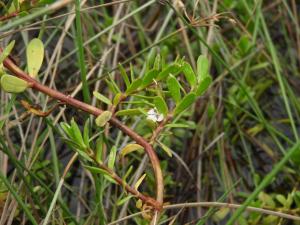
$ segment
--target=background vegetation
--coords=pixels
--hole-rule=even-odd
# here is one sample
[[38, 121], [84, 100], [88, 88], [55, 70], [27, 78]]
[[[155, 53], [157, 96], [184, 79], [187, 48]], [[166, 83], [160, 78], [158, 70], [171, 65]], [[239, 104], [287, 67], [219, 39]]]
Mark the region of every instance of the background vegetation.
[[[63, 1], [44, 0], [34, 1], [0, 1], [0, 44], [2, 49], [14, 40], [15, 44], [10, 54], [10, 59], [21, 68], [31, 74], [29, 61], [36, 58], [27, 57], [26, 50], [31, 40], [38, 37], [45, 47], [43, 63], [36, 77], [40, 83], [107, 111], [112, 111], [111, 104], [115, 105], [115, 111], [123, 110], [118, 116], [121, 121], [152, 143], [159, 158], [164, 180], [164, 203], [168, 205], [163, 211], [157, 224], [258, 224], [299, 224], [300, 212], [299, 168], [300, 162], [299, 142], [300, 100], [299, 78], [300, 52], [299, 3], [295, 0], [264, 1], [260, 0], [148, 1], [95, 1], [91, 0]], [[96, 168], [80, 148], [87, 145], [94, 151], [96, 158], [133, 186], [140, 182], [138, 190], [150, 196], [156, 196], [155, 178], [145, 151], [135, 151], [121, 158], [124, 147], [135, 142], [117, 128], [106, 123], [111, 117], [97, 119], [84, 112], [59, 104], [56, 100], [30, 88], [19, 94], [8, 94], [3, 87], [0, 91], [0, 198], [1, 224], [118, 224], [149, 224], [150, 212], [139, 213], [146, 209], [138, 199], [127, 193], [122, 186], [114, 184], [109, 176]], [[165, 116], [180, 102], [171, 90], [174, 85], [169, 79], [151, 83], [150, 88], [141, 86], [128, 91], [131, 82], [143, 77], [155, 68], [160, 72], [174, 64], [182, 66], [185, 62], [190, 64], [197, 80], [194, 84], [184, 72], [176, 78], [180, 83], [181, 99], [202, 84], [204, 75], [213, 77], [207, 92], [201, 94], [190, 108], [168, 122], [153, 140], [153, 132], [160, 123], [149, 122], [149, 110], [155, 107]], [[200, 55], [204, 61], [208, 58], [209, 74], [204, 74], [205, 68], [197, 60]], [[116, 97], [119, 92], [129, 94], [119, 103]], [[169, 70], [166, 76], [174, 77], [178, 70]], [[156, 96], [161, 96], [167, 106], [157, 100]], [[77, 131], [78, 136], [68, 133], [72, 129]], [[12, 73], [0, 66], [2, 72]], [[249, 206], [255, 207], [256, 212], [250, 211]], [[230, 204], [218, 205], [217, 201]], [[287, 214], [294, 216], [287, 219]]]

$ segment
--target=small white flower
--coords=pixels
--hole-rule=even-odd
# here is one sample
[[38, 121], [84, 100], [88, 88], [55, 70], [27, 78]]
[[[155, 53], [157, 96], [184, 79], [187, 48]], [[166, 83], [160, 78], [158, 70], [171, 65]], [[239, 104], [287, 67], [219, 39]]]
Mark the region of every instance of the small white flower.
[[164, 118], [163, 114], [159, 114], [156, 109], [157, 108], [153, 108], [149, 110], [147, 114], [147, 118], [148, 120], [152, 120], [154, 122], [161, 122]]

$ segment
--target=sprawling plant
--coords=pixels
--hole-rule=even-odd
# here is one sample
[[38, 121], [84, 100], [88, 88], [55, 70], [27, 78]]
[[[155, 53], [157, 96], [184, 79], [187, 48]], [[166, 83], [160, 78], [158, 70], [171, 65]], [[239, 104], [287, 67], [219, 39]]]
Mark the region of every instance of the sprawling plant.
[[[105, 110], [93, 106], [75, 99], [56, 90], [50, 88], [39, 83], [37, 77], [43, 62], [44, 54], [44, 46], [41, 40], [36, 38], [30, 41], [26, 49], [27, 63], [25, 72], [15, 65], [9, 56], [15, 42], [10, 43], [4, 50], [0, 50], [1, 80], [1, 86], [4, 91], [11, 93], [21, 93], [29, 88], [43, 93], [55, 99], [61, 104], [72, 106], [95, 116], [95, 123], [99, 127], [95, 134], [91, 132], [91, 121], [87, 119], [82, 132], [73, 118], [69, 123], [64, 122], [60, 123], [60, 132], [63, 139], [75, 152], [79, 156], [82, 166], [93, 174], [102, 176], [110, 182], [121, 185], [126, 192], [126, 196], [120, 201], [123, 203], [133, 197], [137, 198], [137, 207], [143, 209], [153, 210], [143, 216], [150, 219], [162, 209], [163, 204], [164, 182], [159, 160], [156, 153], [158, 149], [162, 149], [168, 156], [172, 157], [172, 152], [164, 141], [164, 131], [179, 128], [190, 127], [182, 118], [186, 111], [208, 88], [212, 80], [209, 71], [208, 60], [203, 56], [199, 56], [197, 63], [197, 71], [193, 70], [190, 64], [182, 58], [178, 58], [173, 62], [169, 63], [158, 54], [153, 61], [145, 70], [143, 74], [137, 75], [131, 66], [129, 72], [120, 64], [119, 69], [124, 84], [117, 84], [109, 74], [105, 80], [113, 96], [109, 98], [96, 89], [93, 94], [101, 103], [106, 105]], [[146, 175], [142, 175], [132, 188], [127, 182], [130, 171], [126, 172], [122, 177], [115, 173], [117, 158], [130, 157], [129, 154], [136, 151], [144, 151], [148, 154], [154, 173], [156, 184], [156, 199], [142, 193], [138, 189]], [[117, 145], [110, 146], [109, 154], [104, 154], [104, 146], [109, 147], [104, 143], [109, 137], [109, 127], [110, 123], [132, 138], [132, 142], [119, 149]], [[42, 112], [22, 99], [22, 104], [29, 112], [39, 116], [47, 116], [52, 111]], [[139, 134], [130, 128], [132, 121], [138, 119], [144, 126], [143, 132]]]

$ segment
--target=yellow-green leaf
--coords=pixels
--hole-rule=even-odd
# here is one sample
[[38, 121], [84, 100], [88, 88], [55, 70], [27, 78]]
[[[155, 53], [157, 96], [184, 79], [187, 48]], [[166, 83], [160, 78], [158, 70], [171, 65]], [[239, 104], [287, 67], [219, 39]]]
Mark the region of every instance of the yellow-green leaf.
[[37, 76], [39, 70], [40, 70], [44, 57], [44, 46], [41, 40], [37, 38], [33, 39], [29, 42], [29, 43], [26, 50], [27, 60], [28, 72], [30, 76], [35, 77]]
[[286, 203], [286, 199], [284, 195], [280, 194], [279, 194], [277, 195], [276, 196], [276, 200], [282, 204], [284, 206]]
[[2, 63], [0, 63], [0, 77], [5, 74], [5, 72], [4, 67]]
[[268, 194], [264, 192], [260, 192], [258, 196], [258, 199], [264, 203], [264, 206], [268, 206], [273, 208], [276, 207], [276, 204], [273, 199], [272, 196], [271, 196]]
[[11, 75], [5, 74], [2, 76], [1, 77], [1, 85], [4, 91], [11, 93], [19, 93], [24, 91], [29, 85], [27, 82], [17, 77]]
[[116, 106], [118, 105], [121, 99], [122, 95], [122, 93], [117, 93], [113, 99], [113, 105]]
[[135, 189], [138, 190], [138, 186], [139, 187], [146, 176], [146, 174], [145, 174], [141, 176], [134, 186]]
[[116, 146], [113, 146], [110, 151], [110, 153], [108, 159], [108, 167], [111, 169], [115, 168], [114, 167], [115, 162], [116, 158], [116, 153], [117, 149]]
[[96, 119], [96, 121], [95, 121], [97, 125], [101, 127], [105, 126], [107, 122], [111, 119], [112, 115], [113, 114], [109, 111], [105, 111], [99, 115]]
[[108, 105], [112, 105], [112, 102], [109, 100], [111, 99], [109, 99], [103, 95], [96, 91], [94, 91], [93, 94], [97, 99], [107, 104]]
[[130, 153], [138, 150], [143, 149], [143, 147], [141, 145], [137, 144], [129, 144], [127, 145], [122, 149], [120, 153], [120, 157], [124, 157], [126, 155]]
[[227, 216], [230, 211], [230, 209], [228, 208], [222, 208], [218, 210], [213, 216], [213, 220], [217, 222], [221, 221], [222, 220]]
[[143, 205], [143, 203], [141, 199], [138, 199], [136, 202], [136, 207], [139, 209], [141, 209]]
[[196, 94], [192, 92], [188, 94], [179, 102], [179, 104], [175, 107], [174, 111], [174, 115], [177, 115], [185, 110], [190, 106], [193, 104], [196, 99]]
[[7, 56], [9, 55], [13, 48], [15, 43], [14, 39], [13, 41], [10, 42], [3, 51], [1, 55], [0, 56], [0, 64], [4, 61]]

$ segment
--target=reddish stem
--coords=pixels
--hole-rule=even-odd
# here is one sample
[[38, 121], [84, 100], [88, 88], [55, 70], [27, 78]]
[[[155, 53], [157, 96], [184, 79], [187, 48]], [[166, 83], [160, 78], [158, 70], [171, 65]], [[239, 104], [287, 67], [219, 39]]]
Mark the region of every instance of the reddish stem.
[[6, 15], [0, 17], [0, 21], [2, 21], [2, 22], [13, 17], [14, 17], [18, 16], [19, 12], [17, 11], [18, 12], [14, 12], [10, 14]]
[[[58, 91], [41, 84], [27, 74], [14, 64], [13, 61], [8, 58], [6, 58], [3, 63], [6, 68], [18, 77], [26, 81], [30, 84], [30, 88], [34, 89], [45, 94], [66, 104], [72, 106], [77, 109], [79, 109], [95, 116], [98, 116], [104, 111], [100, 109], [93, 106], [80, 101], [76, 99], [66, 95]], [[148, 143], [144, 138], [139, 135], [134, 131], [125, 125], [115, 117], [112, 117], [109, 122], [109, 123], [113, 125], [122, 131], [134, 140], [139, 145], [143, 146], [151, 162], [154, 172], [156, 180], [156, 200], [159, 205], [157, 208], [161, 209], [163, 202], [163, 193], [164, 191], [163, 178], [159, 160], [151, 144]], [[2, 49], [0, 47], [0, 54], [2, 53]]]

